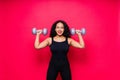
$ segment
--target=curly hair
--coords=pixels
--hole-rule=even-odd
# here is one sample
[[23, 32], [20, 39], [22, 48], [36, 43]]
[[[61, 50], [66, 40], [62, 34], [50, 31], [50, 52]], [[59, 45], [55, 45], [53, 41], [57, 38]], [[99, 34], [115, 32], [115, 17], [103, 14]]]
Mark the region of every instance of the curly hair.
[[71, 37], [71, 36], [68, 24], [64, 21], [62, 20], [58, 20], [54, 22], [51, 29], [50, 33], [50, 37], [52, 37], [52, 38], [57, 35], [56, 31], [55, 30], [57, 23], [61, 22], [64, 26], [64, 31], [62, 35], [66, 37], [66, 38]]

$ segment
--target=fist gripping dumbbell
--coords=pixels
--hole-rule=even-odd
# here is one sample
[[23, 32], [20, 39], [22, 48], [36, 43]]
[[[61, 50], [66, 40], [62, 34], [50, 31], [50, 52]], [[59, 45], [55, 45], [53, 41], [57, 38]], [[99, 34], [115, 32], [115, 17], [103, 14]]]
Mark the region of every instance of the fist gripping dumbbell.
[[[48, 31], [47, 28], [43, 28], [42, 30], [42, 34], [45, 35], [49, 32]], [[36, 28], [32, 28], [32, 32], [33, 34], [37, 34], [37, 29]]]
[[[84, 29], [83, 27], [80, 31], [81, 34], [84, 35], [85, 35], [86, 31], [85, 27]], [[72, 28], [70, 31], [73, 36], [76, 32], [75, 28]]]

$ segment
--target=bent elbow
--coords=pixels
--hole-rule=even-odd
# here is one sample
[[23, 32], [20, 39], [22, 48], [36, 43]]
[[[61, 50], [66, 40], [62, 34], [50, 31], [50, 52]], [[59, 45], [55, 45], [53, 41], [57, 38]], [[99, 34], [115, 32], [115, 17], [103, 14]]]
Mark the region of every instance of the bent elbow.
[[82, 46], [82, 48], [85, 48], [85, 46]]
[[38, 49], [40, 48], [36, 45], [34, 45], [35, 50], [36, 49]]
[[79, 48], [85, 48], [85, 45], [80, 45]]

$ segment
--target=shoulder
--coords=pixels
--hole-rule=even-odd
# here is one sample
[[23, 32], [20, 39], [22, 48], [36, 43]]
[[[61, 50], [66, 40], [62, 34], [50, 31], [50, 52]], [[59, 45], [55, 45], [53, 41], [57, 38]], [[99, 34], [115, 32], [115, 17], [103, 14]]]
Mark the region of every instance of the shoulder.
[[68, 38], [68, 44], [70, 44], [73, 39], [72, 38]]
[[45, 39], [48, 40], [48, 41], [53, 39], [51, 38], [53, 37], [49, 37]]
[[49, 37], [45, 39], [48, 41], [49, 45], [51, 45], [52, 41], [52, 37]]

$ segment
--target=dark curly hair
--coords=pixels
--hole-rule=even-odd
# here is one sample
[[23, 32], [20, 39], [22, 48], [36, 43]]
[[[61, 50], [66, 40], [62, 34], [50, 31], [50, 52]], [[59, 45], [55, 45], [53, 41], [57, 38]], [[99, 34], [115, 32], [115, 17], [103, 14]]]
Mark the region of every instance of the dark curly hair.
[[50, 37], [52, 37], [52, 38], [57, 35], [56, 31], [55, 30], [57, 23], [61, 22], [64, 26], [64, 31], [62, 35], [66, 37], [66, 38], [71, 37], [71, 36], [68, 24], [64, 21], [62, 20], [58, 20], [54, 22], [51, 29], [50, 33]]

